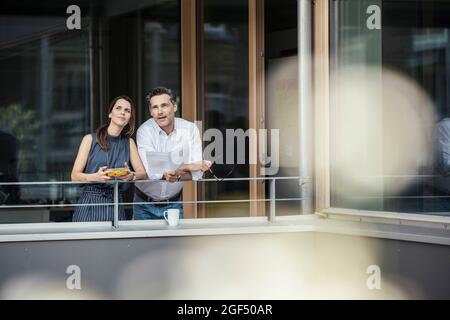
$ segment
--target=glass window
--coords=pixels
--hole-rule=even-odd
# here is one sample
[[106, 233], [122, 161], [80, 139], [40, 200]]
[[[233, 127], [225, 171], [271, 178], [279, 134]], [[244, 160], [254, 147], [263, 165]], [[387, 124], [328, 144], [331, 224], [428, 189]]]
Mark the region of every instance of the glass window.
[[[203, 99], [199, 112], [204, 118], [203, 128], [206, 133], [210, 129], [220, 130], [224, 141], [218, 142], [223, 145], [223, 151], [214, 150], [222, 156], [222, 164], [216, 163], [212, 168], [218, 177], [249, 178], [249, 138], [245, 142], [245, 161], [240, 161], [236, 154], [241, 151], [239, 139], [230, 140], [230, 131], [234, 131], [238, 136], [237, 130], [246, 131], [249, 126], [249, 115], [256, 110], [249, 110], [249, 85], [255, 85], [249, 81], [249, 41], [248, 36], [249, 16], [248, 1], [234, 1], [228, 2], [207, 0], [203, 2], [201, 14], [200, 63], [200, 95]], [[297, 143], [286, 143], [299, 140], [298, 117], [297, 0], [274, 1], [266, 0], [264, 4], [264, 23], [264, 30], [257, 30], [264, 35], [264, 63], [265, 85], [264, 90], [265, 114], [258, 115], [266, 129], [268, 150], [272, 157], [277, 154], [276, 164], [272, 162], [266, 172], [269, 177], [294, 177], [299, 175], [298, 161], [299, 157]], [[201, 206], [200, 216], [215, 217], [248, 216], [250, 208], [248, 201], [264, 201], [269, 198], [269, 182], [265, 183], [266, 195], [259, 198], [250, 198], [249, 189], [249, 180], [202, 183], [199, 189], [205, 200], [213, 201], [220, 200], [245, 200], [241, 203], [217, 203]], [[291, 199], [300, 199], [298, 180], [276, 180], [276, 198]], [[300, 202], [296, 201], [276, 201], [276, 215], [299, 214]], [[228, 161], [227, 146], [234, 145], [234, 165]], [[208, 145], [218, 144], [217, 140], [212, 140]], [[265, 211], [269, 212], [268, 201]]]
[[[264, 30], [265, 36], [264, 40], [265, 48], [265, 73], [266, 107], [265, 122], [268, 130], [278, 130], [279, 134], [278, 152], [279, 156], [279, 167], [277, 173], [270, 176], [285, 177], [292, 177], [299, 176], [299, 150], [298, 146], [299, 132], [298, 121], [299, 117], [298, 102], [298, 47], [297, 10], [298, 2], [294, 0], [265, 0]], [[300, 198], [300, 190], [297, 180], [276, 180], [276, 198], [289, 199]], [[301, 202], [296, 200], [276, 201], [276, 216], [300, 214]], [[269, 198], [269, 192], [266, 197]]]
[[[72, 166], [82, 135], [89, 131], [91, 118], [90, 111], [90, 99], [89, 38], [90, 24], [89, 19], [83, 16], [82, 29], [69, 31], [66, 26], [66, 6], [54, 6], [51, 10], [43, 4], [41, 11], [48, 9], [51, 14], [42, 14], [32, 13], [24, 6], [23, 12], [6, 10], [0, 17], [0, 87], [2, 88], [0, 96], [0, 138], [2, 150], [0, 154], [0, 181], [5, 182], [20, 181], [24, 182], [58, 180], [69, 180]], [[53, 201], [63, 202], [75, 199], [76, 191], [69, 187], [64, 190], [56, 188], [16, 187], [3, 186], [0, 191], [0, 204], [12, 204], [49, 203]]]
[[332, 44], [331, 60], [332, 70], [331, 123], [331, 207], [418, 213], [447, 214], [450, 210], [450, 180], [447, 169], [449, 145], [450, 83], [450, 1], [389, 1], [344, 0], [332, 2], [331, 26]]
[[[204, 117], [203, 130], [216, 129], [222, 132], [223, 144], [222, 152], [222, 163], [217, 162], [212, 168], [218, 177], [239, 178], [249, 177], [248, 154], [248, 139], [246, 139], [245, 156], [245, 161], [239, 161], [235, 146], [234, 159], [227, 161], [227, 140], [225, 139], [227, 130], [247, 130], [249, 125], [248, 94], [249, 90], [248, 81], [248, 1], [238, 1], [224, 2], [220, 0], [204, 0], [202, 31], [203, 58], [201, 69], [203, 79], [202, 88], [204, 95], [203, 107]], [[205, 200], [249, 200], [249, 181], [224, 181], [222, 182], [208, 182], [202, 183]], [[240, 203], [218, 203], [206, 204], [205, 216], [210, 217], [248, 216], [249, 206], [248, 202]], [[229, 141], [229, 145], [238, 146], [237, 142]], [[214, 157], [221, 157], [219, 153]]]
[[180, 0], [164, 0], [160, 1], [153, 0], [143, 3], [127, 3], [122, 1], [112, 2], [105, 2], [105, 6], [101, 13], [100, 24], [103, 30], [101, 42], [103, 43], [102, 57], [104, 66], [102, 84], [104, 88], [104, 100], [107, 104], [114, 97], [125, 93], [131, 97], [138, 106], [137, 119], [137, 124], [141, 124], [150, 117], [145, 98], [146, 93], [156, 86], [164, 86], [173, 90], [177, 96], [179, 107], [177, 111], [177, 116], [181, 115], [181, 84], [180, 13]]
[[[144, 40], [143, 57], [143, 63], [144, 67], [143, 77], [144, 93], [148, 92], [151, 88], [158, 86], [163, 86], [172, 89], [178, 97], [178, 106], [177, 115], [178, 117], [182, 114], [180, 78], [181, 77], [180, 64], [181, 59], [180, 44], [180, 0], [168, 0], [158, 3], [143, 11], [143, 36]], [[149, 118], [148, 108], [142, 108], [144, 112], [143, 120]]]
[[[81, 30], [67, 30], [66, 21], [70, 15], [65, 12], [71, 3], [64, 1], [58, 3], [43, 1], [37, 5], [31, 1], [22, 0], [19, 5], [10, 1], [2, 2], [0, 20], [0, 85], [2, 89], [0, 96], [0, 143], [3, 151], [0, 156], [0, 182], [68, 181], [81, 139], [86, 134], [94, 131], [106, 118], [105, 111], [112, 97], [125, 93], [134, 99], [138, 106], [137, 126], [149, 118], [148, 109], [145, 103], [145, 92], [156, 86], [167, 86], [180, 96], [180, 0], [150, 1], [146, 3], [115, 1], [84, 1], [79, 4], [81, 11]], [[72, 208], [45, 207], [51, 205], [76, 203], [81, 188], [77, 185], [41, 185], [37, 186], [0, 186], [0, 204], [36, 206], [32, 209], [17, 209], [17, 214], [0, 215], [0, 222], [71, 221]], [[129, 218], [133, 207], [127, 206], [127, 213]], [[128, 194], [125, 201], [132, 201], [132, 195]]]

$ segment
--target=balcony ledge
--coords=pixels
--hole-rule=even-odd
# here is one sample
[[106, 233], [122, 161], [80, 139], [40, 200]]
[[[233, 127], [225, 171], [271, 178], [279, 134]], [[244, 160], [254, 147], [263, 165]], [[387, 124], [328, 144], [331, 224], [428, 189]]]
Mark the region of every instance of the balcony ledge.
[[274, 222], [269, 222], [266, 217], [223, 218], [201, 219], [183, 219], [177, 227], [170, 227], [163, 221], [121, 221], [117, 228], [112, 227], [110, 222], [58, 223], [20, 224], [0, 225], [0, 242], [39, 241], [74, 240], [136, 238], [169, 237], [250, 234], [284, 233], [291, 232], [307, 232], [328, 233], [366, 237], [402, 240], [445, 245], [450, 245], [450, 230], [443, 228], [369, 221], [351, 221], [344, 219], [324, 218], [318, 214], [312, 215], [277, 217]]

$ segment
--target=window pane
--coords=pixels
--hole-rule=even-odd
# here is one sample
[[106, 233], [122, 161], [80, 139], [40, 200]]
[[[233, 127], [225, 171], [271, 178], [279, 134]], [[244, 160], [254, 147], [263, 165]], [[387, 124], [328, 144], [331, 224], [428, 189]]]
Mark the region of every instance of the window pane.
[[447, 176], [445, 160], [448, 156], [448, 120], [441, 121], [450, 116], [450, 11], [450, 2], [440, 1], [348, 1], [335, 2], [333, 17], [334, 23], [331, 27], [332, 40], [333, 94], [331, 100], [331, 184], [332, 188], [331, 203], [333, 207], [418, 213], [433, 213], [446, 214], [450, 209], [450, 180]]
[[[298, 146], [299, 130], [298, 121], [299, 117], [298, 102], [298, 52], [297, 41], [298, 37], [297, 20], [297, 8], [298, 2], [294, 0], [265, 0], [265, 65], [266, 81], [265, 85], [266, 93], [266, 126], [270, 131], [278, 130], [279, 134], [278, 152], [279, 156], [279, 167], [277, 173], [269, 176], [288, 177], [294, 177], [299, 175], [299, 150]], [[291, 199], [300, 198], [300, 189], [298, 180], [276, 180], [276, 199]], [[296, 200], [276, 201], [276, 216], [300, 214], [301, 202]], [[268, 202], [266, 212], [269, 212]], [[271, 141], [269, 133], [267, 139]], [[276, 153], [271, 150], [271, 154]], [[269, 192], [266, 197], [269, 198]]]
[[[17, 181], [28, 182], [32, 181], [69, 180], [72, 166], [82, 135], [89, 131], [91, 119], [90, 115], [89, 20], [83, 16], [83, 29], [67, 31], [65, 6], [55, 6], [53, 14], [48, 16], [31, 13], [25, 7], [23, 11], [0, 16], [0, 87], [2, 88], [0, 96], [0, 139], [2, 148], [0, 174], [0, 181]], [[51, 201], [52, 195], [48, 186], [38, 192], [32, 187], [4, 187], [0, 191], [0, 203], [21, 204]], [[61, 196], [53, 200], [64, 201], [64, 192], [60, 190]], [[68, 186], [65, 195], [75, 196]]]
[[[181, 110], [180, 65], [180, 5], [179, 0], [167, 0], [158, 3], [143, 11], [143, 32], [144, 42], [143, 55], [144, 71], [143, 75], [144, 79], [144, 93], [157, 86], [163, 86], [171, 89], [179, 96], [178, 105], [177, 116], [181, 116]], [[144, 112], [143, 120], [149, 117], [148, 108], [142, 108]]]
[[[227, 129], [247, 131], [249, 123], [248, 96], [248, 1], [235, 1], [209, 0], [204, 2], [202, 31], [203, 35], [204, 59], [203, 63], [204, 117], [204, 131], [213, 128], [220, 130], [225, 139]], [[249, 200], [249, 181], [237, 181], [235, 182], [216, 182], [204, 183], [206, 200]], [[228, 178], [249, 177], [248, 157], [248, 150], [246, 146], [245, 164], [240, 164], [226, 163], [226, 142], [224, 138], [223, 145], [223, 164], [214, 164], [213, 169], [218, 177], [224, 177], [232, 170]], [[206, 204], [206, 213], [207, 217], [228, 216], [248, 216], [249, 208], [248, 202], [243, 203], [221, 204]], [[237, 158], [235, 151], [235, 163]]]
[[[127, 94], [135, 100], [138, 108], [137, 126], [149, 118], [148, 109], [145, 103], [145, 93], [153, 87], [160, 85], [169, 87], [180, 95], [180, 0], [133, 2], [82, 1], [78, 4], [81, 9], [81, 30], [68, 30], [65, 23], [70, 15], [65, 12], [70, 3], [66, 1], [54, 2], [47, 1], [35, 2], [22, 0], [2, 2], [0, 20], [0, 140], [3, 152], [0, 158], [0, 181], [18, 181], [22, 182], [70, 180], [70, 174], [82, 137], [91, 132], [107, 119], [106, 110], [111, 99], [120, 94]], [[0, 222], [71, 221], [72, 208], [46, 208], [48, 204], [76, 203], [81, 188], [77, 185], [53, 186], [42, 186], [0, 187], [0, 204], [29, 205], [40, 204], [41, 208], [17, 210], [16, 214], [0, 215]], [[124, 201], [132, 201], [132, 194], [127, 194]], [[133, 208], [127, 207], [127, 213], [129, 218]]]

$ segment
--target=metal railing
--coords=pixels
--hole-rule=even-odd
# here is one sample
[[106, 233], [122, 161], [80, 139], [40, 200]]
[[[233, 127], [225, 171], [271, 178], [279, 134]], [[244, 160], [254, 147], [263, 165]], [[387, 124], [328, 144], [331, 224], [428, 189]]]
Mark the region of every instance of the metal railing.
[[[57, 208], [87, 206], [114, 206], [113, 210], [114, 214], [112, 224], [114, 228], [118, 228], [119, 224], [119, 205], [149, 204], [146, 202], [119, 202], [119, 185], [122, 184], [153, 182], [168, 183], [163, 180], [147, 180], [125, 181], [118, 179], [102, 183], [98, 182], [59, 181], [25, 182], [1, 182], [0, 186], [23, 186], [68, 185], [81, 185], [104, 184], [108, 184], [113, 186], [113, 203], [89, 204], [80, 204], [76, 203], [64, 204], [38, 204], [16, 205], [0, 205], [0, 210], [9, 209], [48, 208]], [[188, 204], [235, 203], [266, 202], [270, 202], [268, 218], [269, 222], [274, 222], [276, 215], [276, 201], [302, 201], [311, 200], [305, 197], [291, 198], [276, 198], [276, 180], [298, 180], [298, 186], [301, 187], [302, 182], [299, 176], [293, 177], [265, 177], [243, 178], [227, 178], [219, 181], [215, 179], [200, 179], [195, 182], [214, 182], [219, 183], [224, 182], [260, 180], [269, 181], [269, 198], [259, 199], [214, 200], [175, 201], [150, 202], [153, 204]]]

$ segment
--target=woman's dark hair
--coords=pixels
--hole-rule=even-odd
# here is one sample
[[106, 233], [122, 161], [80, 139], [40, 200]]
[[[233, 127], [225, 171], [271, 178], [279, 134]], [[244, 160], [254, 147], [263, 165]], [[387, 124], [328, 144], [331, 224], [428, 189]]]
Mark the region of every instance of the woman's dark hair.
[[148, 106], [151, 107], [150, 105], [150, 101], [152, 97], [161, 95], [166, 94], [170, 97], [170, 101], [171, 101], [173, 105], [176, 105], [176, 101], [175, 94], [171, 91], [173, 90], [163, 87], [156, 87], [151, 90], [151, 91], [147, 93], [146, 98]]
[[[135, 108], [133, 100], [129, 97], [125, 95], [120, 95], [112, 100], [108, 110], [108, 114], [111, 113], [114, 107], [118, 100], [122, 99], [130, 103], [131, 109], [131, 115], [128, 123], [126, 127], [122, 131], [120, 135], [125, 135], [129, 137], [134, 134], [135, 128]], [[109, 122], [100, 126], [96, 131], [96, 138], [98, 143], [103, 150], [107, 150], [109, 147], [108, 135], [107, 131], [110, 121]], [[125, 134], [122, 133], [128, 126], [128, 129]]]

